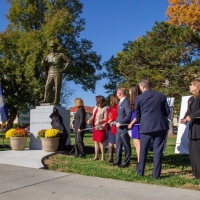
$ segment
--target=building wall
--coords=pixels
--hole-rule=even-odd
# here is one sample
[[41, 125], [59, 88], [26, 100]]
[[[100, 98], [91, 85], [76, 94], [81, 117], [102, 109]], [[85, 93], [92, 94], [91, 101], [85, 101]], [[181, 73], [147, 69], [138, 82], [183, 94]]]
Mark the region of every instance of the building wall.
[[14, 119], [14, 124], [19, 124], [23, 126], [24, 125], [30, 124], [30, 113], [23, 113], [19, 114], [19, 117], [16, 117], [15, 121]]
[[[30, 113], [28, 112], [26, 113], [22, 113], [18, 115], [20, 116], [17, 116], [13, 123], [16, 124], [25, 125], [30, 124]], [[0, 124], [2, 127], [2, 122], [0, 119]]]

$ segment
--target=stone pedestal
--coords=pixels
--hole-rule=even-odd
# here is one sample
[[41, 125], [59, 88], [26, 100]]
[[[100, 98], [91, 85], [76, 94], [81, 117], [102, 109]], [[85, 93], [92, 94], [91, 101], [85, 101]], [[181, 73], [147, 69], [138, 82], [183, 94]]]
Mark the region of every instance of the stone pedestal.
[[64, 125], [67, 130], [68, 134], [68, 138], [66, 144], [67, 145], [71, 145], [70, 136], [70, 111], [65, 109], [65, 108], [59, 106], [53, 106], [49, 105], [51, 106], [37, 106], [36, 109], [31, 109], [30, 112], [30, 140], [29, 149], [34, 150], [40, 150], [42, 149], [41, 140], [37, 138], [38, 131], [42, 129], [48, 129], [52, 128], [51, 123], [51, 118], [48, 117], [53, 113], [53, 108], [56, 107], [58, 110], [60, 115], [62, 116]]

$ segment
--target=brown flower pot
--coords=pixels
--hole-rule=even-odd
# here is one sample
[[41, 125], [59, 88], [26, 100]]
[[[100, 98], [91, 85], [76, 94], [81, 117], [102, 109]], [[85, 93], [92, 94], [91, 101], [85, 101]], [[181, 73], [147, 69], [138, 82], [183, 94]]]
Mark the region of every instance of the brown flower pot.
[[10, 143], [12, 150], [21, 151], [19, 150], [24, 150], [26, 146], [27, 138], [28, 137], [10, 137]]
[[43, 150], [46, 152], [53, 152], [57, 151], [59, 143], [59, 137], [55, 137], [57, 138], [40, 138], [42, 143]]

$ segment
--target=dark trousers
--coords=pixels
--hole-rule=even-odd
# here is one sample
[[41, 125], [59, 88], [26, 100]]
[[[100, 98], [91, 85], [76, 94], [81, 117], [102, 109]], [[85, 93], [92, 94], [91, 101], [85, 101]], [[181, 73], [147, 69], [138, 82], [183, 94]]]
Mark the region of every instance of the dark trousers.
[[85, 157], [84, 148], [84, 144], [83, 139], [84, 135], [84, 131], [78, 133], [76, 129], [75, 132], [75, 157], [81, 156], [79, 157]]
[[200, 158], [199, 160], [200, 154], [200, 139], [195, 139], [197, 140], [189, 140], [189, 152], [190, 162], [192, 167], [192, 171], [194, 176], [199, 179], [200, 177]]
[[116, 136], [116, 157], [115, 164], [116, 164], [120, 165], [122, 161], [122, 147], [124, 147], [125, 159], [125, 160], [122, 165], [124, 165], [128, 166], [130, 162], [131, 154], [131, 152], [130, 137], [128, 133], [117, 133]]
[[139, 164], [137, 170], [137, 172], [139, 176], [143, 176], [144, 174], [145, 167], [148, 150], [150, 145], [151, 139], [153, 140], [153, 144], [154, 158], [153, 160], [154, 164], [152, 176], [155, 178], [159, 178], [160, 176], [162, 165], [163, 150], [165, 142], [167, 131], [155, 131], [157, 132], [144, 133], [146, 134], [140, 133], [140, 153]]

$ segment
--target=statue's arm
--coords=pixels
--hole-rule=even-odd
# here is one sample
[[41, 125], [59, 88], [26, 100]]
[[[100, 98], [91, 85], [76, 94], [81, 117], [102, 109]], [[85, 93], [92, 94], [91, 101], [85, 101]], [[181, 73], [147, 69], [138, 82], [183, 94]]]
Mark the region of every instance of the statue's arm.
[[43, 58], [41, 62], [41, 66], [45, 67], [45, 72], [47, 76], [48, 74], [48, 60], [47, 56]]
[[65, 54], [62, 54], [62, 58], [65, 63], [66, 63], [64, 69], [63, 67], [62, 72], [66, 70], [71, 61], [70, 60]]
[[47, 66], [48, 62], [48, 61], [47, 57], [44, 57], [41, 62], [41, 64], [43, 67]]

